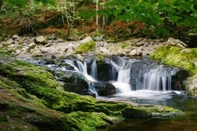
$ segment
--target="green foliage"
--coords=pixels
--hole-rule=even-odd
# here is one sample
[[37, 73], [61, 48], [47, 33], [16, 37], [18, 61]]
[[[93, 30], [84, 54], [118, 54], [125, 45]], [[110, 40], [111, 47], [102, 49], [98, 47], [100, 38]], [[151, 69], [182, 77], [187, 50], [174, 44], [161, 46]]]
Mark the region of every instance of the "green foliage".
[[[6, 2], [11, 6], [19, 6], [23, 7], [29, 4], [29, 1], [27, 0], [4, 0], [4, 2]], [[55, 0], [33, 0], [35, 4], [36, 3], [37, 4], [41, 2], [43, 5], [49, 4], [54, 5], [55, 5]]]
[[[136, 20], [140, 22], [145, 23], [147, 28], [151, 31], [155, 33], [156, 36], [160, 36], [162, 35], [169, 36], [171, 31], [173, 31], [172, 28], [183, 26], [187, 28], [188, 28], [188, 30], [194, 29], [193, 30], [196, 34], [197, 22], [197, 1], [193, 0], [187, 0], [189, 1], [181, 0], [126, 0], [122, 1], [118, 0], [112, 0], [105, 2], [105, 8], [100, 9], [98, 13], [100, 15], [105, 17], [106, 18], [110, 18], [114, 17], [116, 21], [117, 20], [133, 21]], [[87, 13], [89, 11], [86, 11], [86, 14], [82, 12], [83, 18], [90, 18], [92, 14], [93, 17], [96, 15], [93, 13], [94, 14]]]
[[26, 0], [3, 0], [6, 2], [11, 6], [22, 6], [23, 7], [28, 4], [28, 1]]

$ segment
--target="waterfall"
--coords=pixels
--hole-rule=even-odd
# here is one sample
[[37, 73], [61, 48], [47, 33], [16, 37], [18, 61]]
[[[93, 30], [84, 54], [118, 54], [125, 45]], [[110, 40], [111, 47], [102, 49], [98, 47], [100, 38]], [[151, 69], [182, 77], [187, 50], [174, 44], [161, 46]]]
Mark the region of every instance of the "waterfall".
[[[106, 58], [105, 65], [105, 67], [107, 63], [109, 67], [109, 78], [108, 75], [104, 81], [105, 82], [109, 81], [108, 82], [114, 85], [118, 94], [123, 94], [125, 95], [132, 92], [137, 91], [161, 91], [165, 93], [166, 91], [170, 91], [171, 89], [171, 81], [172, 83], [171, 76], [173, 76], [176, 72], [176, 70], [166, 66], [158, 64], [148, 60], [138, 59], [134, 59], [119, 57], [113, 57], [111, 58]], [[85, 77], [81, 78], [87, 80], [88, 88], [89, 90], [97, 95], [97, 91], [98, 89], [96, 83], [97, 85], [100, 81], [101, 83], [103, 82], [98, 80], [103, 76], [99, 76], [102, 74], [102, 75], [107, 73], [101, 73], [97, 74], [97, 64], [96, 60], [87, 59], [83, 62], [82, 62], [78, 60], [74, 60], [64, 59], [65, 64], [66, 66], [52, 64], [48, 64], [47, 65], [45, 61], [37, 61], [33, 63], [42, 64], [46, 64], [46, 66], [55, 72], [55, 71], [62, 70], [62, 71], [71, 70], [75, 72], [80, 73]], [[102, 64], [101, 67], [99, 65], [98, 69], [102, 68]]]
[[158, 65], [155, 63], [149, 62], [149, 63], [142, 60], [136, 60], [134, 59], [126, 60], [122, 58], [119, 57], [115, 59], [111, 59], [111, 63], [110, 63], [112, 67], [111, 75], [114, 77], [114, 75], [117, 71], [118, 73], [118, 74], [115, 80], [112, 84], [117, 88], [118, 92], [123, 93], [127, 93], [133, 90], [141, 90], [160, 91], [164, 91], [171, 90], [171, 76], [175, 74], [176, 73], [169, 69], [171, 68], [164, 67], [163, 65]]
[[116, 74], [115, 69], [118, 73], [117, 79], [115, 82], [111, 83], [117, 88], [118, 92], [122, 93], [126, 93], [131, 91], [130, 82], [129, 84], [130, 80], [130, 61], [125, 61], [124, 59], [120, 58], [119, 57], [117, 61], [115, 61], [111, 60], [112, 71], [112, 75], [114, 78], [115, 72]]
[[95, 58], [91, 66], [91, 76], [96, 79], [97, 79], [97, 64]]
[[96, 60], [94, 60], [91, 66], [91, 75], [88, 74], [87, 67], [87, 63], [85, 60], [83, 64], [82, 62], [77, 60], [74, 62], [70, 60], [65, 60], [65, 62], [73, 66], [76, 71], [83, 74], [87, 80], [89, 90], [94, 93], [97, 95], [95, 96], [98, 96], [97, 92], [95, 88], [94, 82], [97, 82], [96, 77], [97, 79], [97, 67]]
[[151, 70], [145, 73], [141, 76], [138, 76], [142, 78], [140, 79], [136, 79], [136, 83], [139, 83], [137, 84], [136, 85], [136, 90], [142, 90], [140, 89], [147, 90], [164, 91], [171, 90], [171, 76], [175, 74], [174, 72], [169, 70], [161, 65], [160, 65], [155, 68], [156, 69], [151, 69]]

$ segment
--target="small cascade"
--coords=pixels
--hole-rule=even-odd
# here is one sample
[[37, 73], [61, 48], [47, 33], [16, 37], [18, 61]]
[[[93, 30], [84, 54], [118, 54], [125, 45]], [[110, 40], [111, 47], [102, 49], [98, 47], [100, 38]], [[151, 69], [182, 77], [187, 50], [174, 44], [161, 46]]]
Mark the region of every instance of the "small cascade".
[[112, 68], [110, 69], [116, 69], [111, 72], [113, 77], [116, 72], [118, 72], [118, 74], [115, 80], [117, 80], [116, 81], [112, 83], [117, 89], [119, 92], [124, 94], [125, 93], [131, 92], [133, 90], [141, 90], [160, 91], [170, 91], [171, 89], [171, 76], [175, 74], [176, 72], [170, 68], [166, 67], [165, 67], [162, 65], [158, 65], [155, 63], [149, 62], [145, 62], [142, 60], [138, 60], [132, 59], [128, 60], [118, 57], [115, 58], [117, 59], [111, 59], [111, 64]]
[[95, 58], [91, 66], [91, 76], [96, 79], [97, 79], [97, 64]]
[[[113, 78], [117, 70], [118, 73], [117, 79], [116, 82], [111, 83], [117, 88], [118, 92], [122, 93], [126, 93], [131, 91], [130, 82], [130, 63], [131, 65], [130, 61], [125, 61], [125, 60], [121, 58], [117, 58], [120, 60], [115, 61], [111, 60], [111, 65], [113, 70], [112, 74]], [[115, 68], [116, 70], [114, 70]]]
[[97, 71], [96, 60], [94, 60], [91, 66], [91, 75], [88, 74], [87, 67], [87, 63], [85, 60], [83, 64], [82, 62], [77, 60], [77, 61], [74, 62], [69, 60], [65, 60], [65, 62], [72, 65], [76, 71], [77, 71], [83, 74], [87, 80], [89, 90], [94, 93], [97, 95], [95, 96], [98, 96], [97, 92], [95, 88], [94, 82], [98, 82], [96, 81], [97, 75]]
[[86, 62], [82, 63], [81, 61], [76, 61], [76, 66], [78, 69], [78, 71], [86, 75], [88, 74], [87, 71], [87, 63]]
[[[105, 64], [108, 64], [109, 68], [108, 73], [109, 71], [109, 74], [104, 81], [114, 85], [118, 94], [123, 94], [125, 95], [134, 91], [163, 91], [161, 92], [171, 91], [171, 84], [172, 80], [171, 76], [175, 75], [177, 71], [169, 67], [166, 67], [162, 65], [158, 65], [158, 64], [151, 61], [144, 60], [138, 59], [133, 59], [118, 57], [113, 57], [111, 58], [105, 58], [107, 59]], [[60, 66], [53, 64], [47, 64], [45, 65], [54, 71], [59, 70], [65, 71], [67, 70], [71, 70], [75, 72], [80, 73], [81, 76], [84, 76], [83, 80], [87, 81], [89, 90], [97, 95], [98, 87], [98, 83], [102, 84], [103, 81], [99, 81], [99, 78], [102, 78], [103, 73], [98, 72], [100, 73], [97, 74], [97, 63], [95, 59], [93, 60], [88, 59], [83, 62], [82, 62], [78, 60], [74, 60], [64, 59], [65, 65], [68, 65], [68, 67], [60, 65]], [[37, 61], [37, 63], [45, 64], [45, 62], [41, 61]], [[105, 71], [107, 70], [102, 70]]]
[[169, 69], [161, 65], [157, 66], [156, 68], [152, 69], [149, 71], [145, 73], [141, 76], [138, 76], [138, 79], [136, 79], [136, 90], [149, 90], [160, 91], [164, 91], [171, 90], [171, 76], [175, 74], [175, 73], [173, 70], [169, 70]]

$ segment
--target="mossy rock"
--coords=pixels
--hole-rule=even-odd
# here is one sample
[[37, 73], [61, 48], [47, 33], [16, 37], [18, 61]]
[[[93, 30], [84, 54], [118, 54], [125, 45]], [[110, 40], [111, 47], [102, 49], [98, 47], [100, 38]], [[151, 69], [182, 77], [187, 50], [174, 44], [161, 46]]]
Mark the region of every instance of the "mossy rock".
[[[124, 102], [102, 101], [97, 101], [94, 97], [88, 96], [84, 96], [59, 90], [57, 88], [63, 86], [58, 83], [53, 75], [46, 68], [34, 65], [23, 61], [19, 61], [11, 58], [0, 55], [0, 101], [1, 99], [0, 108], [1, 113], [0, 116], [0, 127], [3, 127], [4, 125], [12, 127], [16, 130], [23, 130], [27, 127], [29, 130], [42, 131], [75, 131], [79, 130], [84, 131], [91, 131], [101, 127], [109, 125], [120, 121], [124, 118], [143, 117], [154, 117], [154, 113], [161, 117], [166, 117], [164, 114], [167, 112], [172, 113], [175, 115], [180, 115], [181, 111], [169, 107], [163, 106], [158, 107], [150, 105], [151, 106], [136, 106], [129, 103]], [[16, 122], [18, 126], [12, 123]]]
[[185, 90], [186, 90], [187, 95], [189, 95], [197, 97], [197, 75], [196, 75], [192, 77], [189, 77], [187, 80], [187, 81], [184, 82], [184, 84], [186, 88]]
[[80, 129], [84, 129], [84, 131], [96, 131], [97, 128], [100, 128], [108, 126], [113, 123], [114, 125], [117, 122], [119, 122], [123, 120], [123, 117], [119, 117], [107, 116], [107, 115], [103, 113], [91, 112], [86, 112], [76, 111], [78, 112], [73, 112], [67, 115], [71, 117], [71, 118], [75, 118], [77, 123], [79, 124], [77, 125], [81, 125]]
[[180, 67], [186, 70], [190, 73], [191, 76], [196, 74], [197, 72], [197, 68], [194, 62], [194, 60], [197, 55], [197, 49], [193, 48], [187, 48], [183, 49], [179, 47], [174, 46], [170, 46], [168, 45], [166, 46], [161, 46], [155, 50], [155, 51], [151, 53], [150, 57], [154, 59], [158, 59], [162, 61], [165, 64]]
[[88, 41], [90, 42], [82, 43], [77, 47], [74, 49], [74, 52], [77, 53], [82, 53], [87, 52], [94, 51], [96, 47], [96, 43], [93, 41]]

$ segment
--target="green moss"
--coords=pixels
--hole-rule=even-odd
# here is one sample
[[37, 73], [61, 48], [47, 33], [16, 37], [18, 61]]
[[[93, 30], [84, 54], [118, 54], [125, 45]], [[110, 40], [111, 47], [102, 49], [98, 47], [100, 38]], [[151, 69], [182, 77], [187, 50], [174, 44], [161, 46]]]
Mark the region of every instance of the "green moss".
[[[131, 104], [122, 102], [100, 101], [96, 100], [94, 97], [88, 96], [83, 96], [76, 94], [58, 90], [56, 88], [61, 85], [56, 81], [54, 76], [45, 68], [33, 65], [29, 63], [23, 61], [19, 61], [6, 57], [1, 56], [0, 63], [0, 87], [2, 88], [0, 91], [1, 95], [0, 96], [1, 103], [0, 104], [1, 109], [0, 120], [0, 128], [2, 123], [12, 126], [10, 122], [15, 121], [19, 123], [24, 123], [31, 129], [46, 131], [50, 130], [57, 131], [65, 131], [63, 130], [75, 131], [79, 130], [86, 131], [90, 131], [95, 130], [100, 127], [115, 123], [120, 121], [124, 118], [141, 117], [152, 117], [154, 114], [154, 112], [159, 113], [159, 116], [161, 116], [167, 112], [171, 112], [178, 115], [181, 111], [174, 109], [170, 109], [164, 106], [159, 107], [153, 106], [135, 106]], [[22, 130], [22, 127], [16, 127], [20, 130]]]
[[93, 41], [89, 41], [91, 42], [82, 43], [77, 47], [74, 49], [75, 54], [76, 53], [80, 53], [92, 51], [96, 48], [96, 43]]
[[95, 56], [95, 58], [97, 61], [102, 63], [105, 62], [105, 56], [103, 54], [99, 54]]
[[8, 47], [6, 46], [2, 46], [4, 47], [0, 47], [0, 55], [5, 55], [9, 56], [10, 54], [11, 53], [7, 51], [8, 49]]
[[130, 44], [126, 43], [122, 43], [121, 46], [122, 49], [124, 49], [130, 46]]
[[97, 128], [107, 126], [114, 122], [115, 121], [122, 121], [123, 119], [122, 117], [116, 118], [118, 117], [110, 117], [104, 114], [104, 113], [89, 112], [85, 112], [77, 111], [79, 112], [74, 112], [67, 115], [69, 116], [76, 119], [76, 124], [81, 126], [79, 127], [85, 131], [96, 131]]
[[183, 68], [189, 72], [191, 76], [197, 73], [197, 68], [195, 64], [194, 65], [194, 60], [197, 54], [197, 50], [196, 49], [192, 49], [188, 48], [189, 49], [184, 49], [174, 46], [161, 46], [153, 52], [150, 56], [154, 59], [159, 59], [165, 64], [171, 65], [173, 66], [177, 66]]

